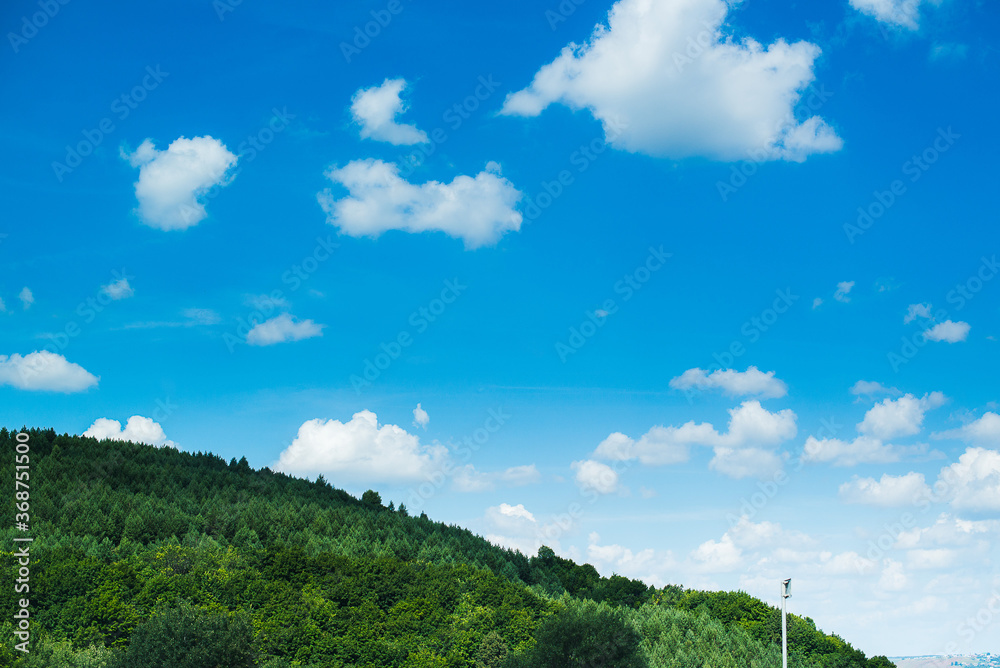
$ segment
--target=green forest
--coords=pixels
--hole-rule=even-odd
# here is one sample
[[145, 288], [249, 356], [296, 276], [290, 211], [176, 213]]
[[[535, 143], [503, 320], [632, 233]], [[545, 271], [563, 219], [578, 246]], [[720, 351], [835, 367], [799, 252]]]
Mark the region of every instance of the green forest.
[[[15, 527], [15, 503], [4, 504], [2, 551], [11, 584], [18, 578], [17, 537], [30, 536], [30, 593], [15, 593], [13, 585], [4, 586], [0, 667], [119, 668], [302, 667], [431, 668], [601, 668], [781, 668], [781, 611], [743, 592], [706, 592], [670, 585], [658, 589], [621, 576], [601, 577], [594, 567], [559, 557], [544, 546], [532, 557], [493, 544], [470, 532], [384, 503], [375, 490], [356, 498], [321, 478], [313, 482], [209, 454], [59, 434], [50, 429], [0, 430], [0, 476], [15, 499], [15, 434], [23, 430], [30, 436], [30, 522], [27, 534]], [[886, 657], [868, 657], [840, 637], [820, 631], [809, 617], [789, 616], [789, 665], [793, 668], [891, 668]], [[31, 633], [27, 653], [16, 650], [14, 613], [23, 597], [30, 597]]]

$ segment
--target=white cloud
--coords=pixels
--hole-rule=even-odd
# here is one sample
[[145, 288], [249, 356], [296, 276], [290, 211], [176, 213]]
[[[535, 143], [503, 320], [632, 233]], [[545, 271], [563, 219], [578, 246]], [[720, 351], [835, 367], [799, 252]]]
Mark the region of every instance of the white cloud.
[[909, 580], [904, 571], [902, 563], [891, 559], [883, 559], [883, 569], [877, 586], [884, 591], [899, 591], [903, 590], [907, 587]]
[[962, 440], [975, 445], [1000, 446], [1000, 415], [992, 412], [986, 412], [978, 419], [957, 429], [949, 430], [932, 434], [932, 438], [939, 439], [953, 438]]
[[677, 565], [670, 550], [658, 555], [653, 549], [649, 548], [634, 552], [630, 549], [618, 544], [600, 545], [600, 536], [595, 532], [591, 532], [588, 537], [587, 556], [588, 562], [602, 566], [609, 566], [617, 573], [630, 577], [639, 577], [649, 584], [659, 579], [654, 572]]
[[425, 429], [429, 421], [429, 415], [422, 407], [419, 402], [413, 412], [414, 420], [413, 422], [414, 426], [418, 426]]
[[229, 171], [236, 165], [238, 157], [229, 151], [222, 142], [209, 136], [189, 138], [181, 137], [172, 142], [165, 150], [159, 152], [148, 138], [131, 155], [122, 151], [122, 157], [128, 160], [132, 166], [140, 168], [139, 178], [134, 186], [139, 205], [135, 212], [144, 224], [162, 230], [178, 230], [192, 227], [208, 216], [201, 199], [213, 186], [223, 186], [229, 183]]
[[128, 419], [124, 429], [119, 421], [106, 418], [98, 418], [82, 435], [100, 440], [129, 441], [148, 444], [159, 447], [177, 447], [176, 443], [166, 438], [165, 433], [161, 425], [150, 418], [136, 415]]
[[587, 110], [602, 123], [607, 140], [617, 149], [675, 159], [698, 156], [727, 161], [751, 158], [803, 161], [810, 154], [838, 151], [843, 143], [832, 128], [818, 115], [798, 122], [792, 112], [804, 88], [814, 79], [813, 66], [820, 47], [804, 41], [789, 44], [782, 38], [765, 47], [750, 37], [738, 41], [725, 34], [724, 24], [730, 5], [722, 0], [619, 0], [609, 12], [608, 25], [598, 25], [586, 44], [567, 44], [556, 59], [539, 70], [528, 88], [507, 96], [501, 114], [535, 116], [554, 103]]
[[670, 387], [683, 390], [694, 389], [702, 390], [719, 389], [729, 396], [741, 396], [756, 395], [765, 398], [778, 398], [787, 395], [787, 385], [776, 377], [774, 371], [763, 373], [755, 366], [751, 366], [744, 372], [728, 369], [715, 371], [710, 374], [699, 368], [689, 369], [680, 376], [670, 379]]
[[10, 356], [0, 355], [0, 385], [9, 385], [23, 390], [63, 392], [67, 393], [83, 391], [97, 384], [99, 379], [79, 365], [67, 361], [65, 357], [42, 349], [23, 356], [16, 353]]
[[823, 304], [823, 299], [818, 297], [817, 297], [813, 299], [812, 308], [815, 309], [819, 307], [819, 306]]
[[845, 441], [838, 439], [818, 439], [813, 436], [809, 436], [804, 445], [803, 459], [807, 462], [830, 462], [837, 466], [853, 466], [860, 463], [887, 463], [899, 461], [904, 452], [902, 448], [887, 444], [876, 438], [868, 436], [860, 436], [851, 441]]
[[515, 506], [505, 503], [501, 503], [497, 510], [500, 515], [513, 518], [521, 518], [533, 523], [537, 522], [533, 514], [525, 508], [523, 504], [518, 504]]
[[962, 321], [954, 322], [950, 320], [946, 320], [923, 332], [924, 338], [930, 341], [939, 342], [944, 341], [950, 343], [965, 341], [971, 328], [969, 323]]
[[871, 16], [880, 22], [894, 26], [915, 30], [919, 29], [919, 11], [922, 0], [850, 0], [851, 7], [866, 15]]
[[395, 425], [379, 425], [375, 414], [367, 409], [353, 415], [351, 420], [345, 423], [335, 420], [312, 419], [302, 424], [292, 444], [280, 454], [274, 470], [294, 474], [322, 473], [357, 482], [413, 482], [427, 480], [431, 474], [440, 470], [447, 457], [447, 449], [440, 444], [422, 445], [418, 437]]
[[496, 472], [478, 472], [473, 465], [469, 464], [455, 470], [452, 479], [452, 488], [459, 492], [474, 492], [491, 491], [501, 487], [518, 487], [536, 483], [540, 481], [541, 475], [534, 464], [512, 467]]
[[688, 422], [678, 427], [654, 426], [638, 442], [619, 432], [613, 433], [598, 445], [593, 456], [601, 459], [620, 461], [635, 459], [646, 465], [666, 465], [686, 462], [690, 456], [689, 448], [692, 444], [715, 448], [715, 456], [709, 466], [726, 475], [738, 478], [750, 475], [770, 475], [781, 467], [782, 458], [761, 446], [775, 446], [795, 436], [797, 432], [795, 413], [789, 409], [772, 413], [763, 408], [757, 400], [744, 401], [740, 406], [729, 410], [730, 418], [727, 432], [721, 434], [709, 423]]
[[918, 570], [941, 569], [951, 567], [955, 561], [958, 554], [955, 550], [945, 549], [917, 549], [906, 552], [907, 564], [911, 569]]
[[901, 549], [913, 549], [945, 546], [946, 547], [965, 546], [978, 540], [989, 538], [993, 535], [1000, 537], [1000, 520], [965, 520], [942, 512], [932, 525], [925, 527], [916, 527], [900, 534], [894, 547]]
[[847, 575], [856, 576], [860, 574], [865, 574], [873, 572], [877, 567], [877, 562], [871, 559], [864, 558], [854, 551], [850, 551], [832, 555], [822, 561], [822, 566], [821, 570], [824, 574], [833, 575]]
[[0, 312], [6, 312], [7, 310], [6, 306], [2, 298], [0, 298]]
[[908, 324], [918, 318], [933, 319], [930, 309], [932, 304], [928, 303], [909, 304], [907, 314], [904, 316], [903, 323]]
[[[618, 432], [614, 432], [598, 445], [594, 452], [594, 456], [605, 460], [624, 461], [634, 457], [633, 451], [634, 441], [625, 434]], [[687, 458], [685, 449], [685, 457], [679, 461], [686, 461]]]
[[946, 397], [941, 392], [932, 392], [918, 399], [911, 393], [897, 399], [886, 398], [868, 411], [862, 422], [857, 425], [858, 432], [884, 440], [896, 437], [913, 435], [920, 432], [926, 411], [939, 407], [945, 403]]
[[593, 490], [601, 494], [609, 494], [618, 491], [619, 476], [610, 466], [594, 460], [572, 462], [571, 468], [576, 472], [576, 480], [580, 487], [586, 490]]
[[111, 300], [120, 300], [134, 296], [134, 290], [130, 285], [127, 278], [122, 278], [100, 288]]
[[718, 541], [711, 539], [701, 544], [691, 553], [690, 558], [694, 563], [697, 570], [704, 572], [723, 572], [735, 570], [742, 565], [742, 552], [733, 542], [728, 532]]
[[889, 507], [911, 506], [921, 499], [927, 498], [930, 494], [930, 489], [926, 483], [923, 474], [911, 472], [901, 476], [894, 476], [884, 473], [879, 481], [872, 478], [859, 478], [855, 477], [852, 481], [842, 484], [839, 489], [840, 498], [847, 503]]
[[407, 110], [399, 94], [407, 86], [404, 78], [387, 79], [379, 86], [358, 90], [352, 98], [351, 110], [354, 120], [360, 127], [360, 136], [397, 145], [408, 145], [426, 143], [428, 139], [426, 133], [409, 124], [398, 124], [395, 117]]
[[849, 390], [851, 394], [858, 396], [865, 396], [888, 395], [897, 396], [902, 393], [896, 388], [884, 386], [880, 382], [859, 380]]
[[401, 230], [411, 232], [442, 231], [451, 236], [463, 239], [468, 249], [493, 244], [506, 232], [519, 230], [523, 217], [514, 208], [523, 195], [512, 183], [501, 176], [499, 166], [493, 162], [488, 163], [486, 169], [473, 177], [461, 174], [447, 184], [435, 181], [416, 186], [400, 177], [396, 165], [373, 159], [352, 161], [342, 168], [331, 168], [326, 173], [327, 179], [348, 189], [348, 196], [337, 200], [329, 188], [316, 196], [327, 217], [327, 222], [337, 226], [341, 232], [350, 236], [377, 236], [388, 230]]
[[748, 477], [769, 478], [782, 468], [784, 460], [772, 451], [759, 448], [735, 448], [717, 447], [714, 451], [714, 456], [709, 463], [709, 468], [717, 471], [731, 478], [738, 479]]
[[960, 456], [958, 461], [942, 469], [938, 481], [946, 486], [948, 497], [955, 508], [976, 511], [1000, 511], [1000, 452], [988, 448], [970, 447]]
[[845, 303], [849, 302], [850, 300], [849, 294], [855, 285], [855, 281], [842, 281], [837, 284], [837, 288], [833, 296], [835, 300]]
[[322, 336], [322, 329], [327, 326], [314, 323], [311, 319], [297, 322], [290, 314], [285, 313], [254, 326], [247, 334], [246, 341], [249, 345], [264, 346], [290, 341], [295, 341]]
[[22, 303], [23, 309], [26, 310], [30, 308], [33, 304], [35, 300], [32, 292], [29, 288], [25, 286], [21, 291], [18, 296], [19, 299]]

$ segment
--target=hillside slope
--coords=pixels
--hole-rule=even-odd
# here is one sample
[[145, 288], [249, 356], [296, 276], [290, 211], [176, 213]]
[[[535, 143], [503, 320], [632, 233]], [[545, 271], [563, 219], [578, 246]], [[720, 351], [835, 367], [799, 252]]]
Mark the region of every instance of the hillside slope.
[[[0, 666], [270, 666], [470, 667], [531, 666], [780, 666], [780, 612], [743, 592], [700, 592], [671, 585], [658, 590], [620, 576], [602, 578], [593, 567], [558, 557], [545, 547], [533, 558], [492, 544], [466, 530], [384, 507], [373, 493], [365, 503], [323, 481], [311, 482], [206, 454], [64, 435], [28, 429], [30, 440], [31, 654], [25, 658], [7, 641], [0, 650]], [[790, 666], [833, 668], [883, 668], [893, 665], [882, 657], [868, 658], [839, 638], [819, 632], [810, 619], [790, 616]], [[14, 433], [0, 428], [0, 474], [11, 488], [15, 477]], [[16, 572], [14, 510], [9, 504], [3, 514], [3, 556]], [[12, 615], [21, 596], [8, 587], [2, 591], [4, 638], [13, 638]]]

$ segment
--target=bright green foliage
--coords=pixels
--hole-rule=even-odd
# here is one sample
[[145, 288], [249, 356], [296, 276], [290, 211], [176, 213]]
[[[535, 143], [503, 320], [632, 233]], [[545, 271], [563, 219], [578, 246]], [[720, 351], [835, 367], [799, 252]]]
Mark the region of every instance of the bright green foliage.
[[[54, 434], [53, 430], [31, 430], [31, 559], [32, 654], [24, 658], [7, 643], [0, 646], [0, 666], [119, 668], [135, 666], [210, 666], [224, 651], [224, 666], [382, 668], [496, 668], [503, 665], [590, 665], [688, 668], [692, 666], [777, 668], [780, 612], [744, 593], [696, 592], [672, 584], [658, 590], [624, 577], [602, 578], [593, 567], [561, 558], [544, 546], [534, 558], [493, 545], [467, 530], [432, 521], [418, 508], [390, 511], [373, 489], [356, 499], [323, 479], [311, 482], [208, 454]], [[892, 668], [884, 657], [869, 659], [838, 637], [820, 633], [809, 618], [790, 617], [791, 668]], [[0, 479], [13, 480], [13, 434], [0, 430]], [[0, 546], [13, 546], [13, 506], [0, 506]], [[15, 608], [13, 588], [0, 589], [0, 609]], [[9, 640], [13, 630], [9, 611], [0, 616], [0, 631]], [[0, 559], [12, 564], [10, 548], [4, 547]]]

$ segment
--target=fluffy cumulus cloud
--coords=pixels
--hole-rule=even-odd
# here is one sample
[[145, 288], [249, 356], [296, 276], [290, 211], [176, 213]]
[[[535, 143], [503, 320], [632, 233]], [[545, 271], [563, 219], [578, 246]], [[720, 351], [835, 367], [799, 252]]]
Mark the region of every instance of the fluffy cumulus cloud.
[[943, 483], [953, 506], [958, 509], [995, 512], [1000, 511], [1000, 451], [978, 447], [970, 447], [960, 456], [958, 461], [942, 469], [939, 478], [939, 483]]
[[255, 325], [247, 334], [246, 341], [249, 345], [260, 346], [266, 346], [289, 341], [295, 341], [322, 336], [322, 331], [325, 325], [317, 324], [311, 320], [299, 321], [289, 314], [285, 313]]
[[[866, 15], [873, 17], [881, 23], [911, 30], [917, 30], [919, 26], [921, 0], [850, 0], [850, 5], [855, 9]], [[941, 0], [930, 0], [937, 5]]]
[[538, 483], [541, 479], [541, 475], [534, 464], [510, 467], [502, 471], [492, 472], [479, 472], [472, 464], [455, 469], [452, 475], [452, 488], [459, 492], [474, 492], [491, 491], [501, 487], [518, 487]]
[[847, 503], [889, 507], [911, 506], [921, 499], [927, 498], [930, 494], [930, 489], [926, 483], [923, 474], [911, 472], [901, 476], [883, 475], [879, 481], [872, 478], [859, 478], [855, 477], [852, 481], [842, 484], [839, 489], [840, 498]]
[[528, 87], [507, 97], [501, 114], [536, 116], [551, 104], [560, 103], [574, 109], [586, 109], [601, 121], [609, 144], [622, 150], [675, 159], [698, 156], [724, 161], [781, 159], [801, 161], [811, 154], [838, 151], [843, 142], [819, 115], [798, 121], [792, 112], [806, 86], [814, 79], [813, 67], [821, 49], [803, 40], [790, 44], [781, 38], [766, 46], [749, 37], [737, 39], [726, 33], [725, 19], [732, 5], [722, 0], [620, 0], [610, 9], [607, 25], [598, 25], [586, 43], [566, 45], [555, 60], [541, 68]]
[[347, 189], [348, 195], [337, 200], [330, 188], [318, 193], [318, 200], [327, 216], [327, 221], [349, 236], [378, 236], [387, 230], [401, 230], [411, 232], [440, 231], [464, 241], [467, 249], [493, 244], [506, 232], [519, 230], [523, 216], [514, 209], [522, 195], [501, 173], [498, 163], [489, 162], [485, 170], [473, 176], [459, 175], [449, 183], [431, 181], [417, 186], [400, 177], [397, 166], [377, 159], [355, 160], [342, 167], [331, 168], [325, 175], [334, 183]]
[[19, 389], [35, 391], [47, 391], [68, 393], [83, 391], [97, 384], [99, 379], [81, 366], [68, 361], [61, 355], [44, 350], [33, 352], [23, 356], [16, 353], [10, 356], [0, 355], [0, 385], [9, 385]]
[[440, 444], [422, 445], [418, 437], [395, 425], [380, 425], [374, 412], [364, 410], [353, 415], [350, 421], [313, 419], [302, 424], [292, 444], [280, 454], [274, 470], [300, 475], [322, 473], [332, 480], [346, 480], [358, 482], [383, 482], [398, 483], [422, 481], [441, 469], [447, 458], [447, 449]]
[[689, 559], [694, 563], [697, 570], [710, 573], [731, 571], [740, 568], [743, 562], [741, 550], [734, 543], [729, 534], [725, 534], [719, 541], [711, 539], [702, 543], [690, 554]]
[[681, 463], [690, 459], [690, 446], [696, 445], [714, 448], [714, 457], [710, 464], [711, 468], [731, 477], [740, 478], [753, 475], [763, 476], [772, 474], [781, 467], [782, 458], [770, 449], [796, 435], [796, 414], [788, 408], [774, 413], [764, 409], [757, 400], [744, 402], [738, 407], [729, 410], [730, 418], [727, 432], [719, 433], [711, 423], [696, 423], [691, 421], [680, 426], [654, 426], [637, 441], [619, 432], [613, 433], [598, 445], [594, 452], [595, 458], [613, 461], [625, 461], [635, 459], [646, 465], [664, 465]]
[[619, 476], [612, 467], [594, 460], [572, 462], [572, 468], [575, 472], [575, 478], [578, 485], [585, 490], [593, 490], [600, 494], [610, 494], [619, 490]]
[[379, 86], [359, 90], [352, 98], [351, 111], [354, 120], [360, 127], [360, 136], [397, 145], [410, 145], [428, 142], [426, 133], [409, 124], [399, 124], [395, 118], [407, 110], [400, 95], [407, 83], [403, 78], [387, 79]]
[[101, 291], [107, 295], [111, 300], [120, 300], [134, 296], [134, 289], [131, 287], [127, 278], [124, 277], [101, 287]]
[[751, 366], [744, 372], [728, 369], [724, 370], [720, 369], [710, 373], [699, 368], [690, 369], [669, 382], [671, 388], [683, 390], [706, 390], [717, 389], [730, 396], [759, 396], [763, 398], [778, 398], [787, 395], [787, 385], [775, 377], [775, 371], [763, 373], [756, 366]]
[[129, 441], [157, 446], [177, 447], [176, 443], [168, 439], [161, 425], [150, 418], [137, 415], [128, 418], [124, 429], [119, 421], [106, 418], [98, 418], [82, 435], [100, 440]]
[[157, 150], [151, 140], [147, 139], [132, 153], [122, 153], [132, 166], [140, 169], [139, 178], [135, 185], [135, 191], [138, 202], [137, 215], [144, 224], [162, 230], [182, 230], [196, 225], [208, 215], [201, 200], [211, 187], [228, 185], [231, 170], [239, 159], [219, 140], [208, 136], [189, 138], [181, 137], [174, 141], [164, 150]]
[[918, 434], [922, 428], [925, 413], [944, 404], [947, 398], [940, 392], [932, 392], [920, 398], [907, 394], [897, 399], [885, 399], [869, 410], [862, 421], [856, 426], [859, 432], [882, 440]]
[[951, 320], [938, 323], [923, 332], [924, 338], [928, 341], [953, 343], [965, 341], [971, 328], [968, 322], [961, 321], [955, 322]]
[[939, 439], [953, 438], [962, 440], [975, 445], [991, 446], [995, 447], [1000, 446], [1000, 415], [993, 412], [986, 412], [979, 418], [959, 428], [932, 434], [932, 438]]

